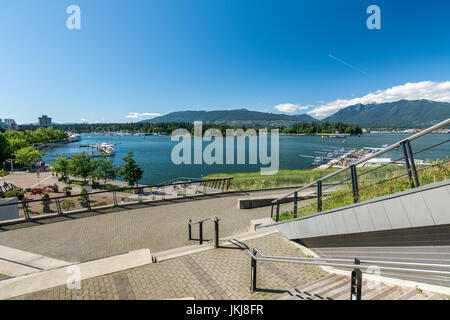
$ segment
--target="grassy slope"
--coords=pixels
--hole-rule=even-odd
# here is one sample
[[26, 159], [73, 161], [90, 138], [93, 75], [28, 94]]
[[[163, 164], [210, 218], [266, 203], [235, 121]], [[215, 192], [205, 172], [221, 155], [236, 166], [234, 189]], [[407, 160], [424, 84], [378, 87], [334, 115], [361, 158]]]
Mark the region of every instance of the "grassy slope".
[[[245, 173], [223, 174], [214, 174], [206, 176], [205, 178], [232, 177], [231, 188], [234, 190], [241, 190], [264, 189], [280, 187], [300, 186], [307, 184], [327, 175], [337, 170], [337, 169], [316, 170], [312, 169], [310, 170], [281, 170], [275, 175], [267, 176], [263, 176], [258, 173]], [[377, 181], [388, 178], [389, 177], [404, 169], [398, 166], [388, 166], [375, 172], [366, 174], [362, 180]], [[337, 183], [350, 178], [349, 171], [327, 180], [326, 183]], [[371, 168], [358, 168], [358, 173], [371, 170]]]
[[[380, 197], [409, 189], [410, 187], [408, 176], [405, 176], [405, 171], [403, 168], [403, 172], [394, 172], [391, 176], [379, 181], [363, 181], [359, 186], [359, 191], [360, 201], [363, 201]], [[432, 167], [419, 169], [418, 175], [420, 184], [424, 185], [445, 180], [450, 179], [450, 160], [445, 162], [434, 162]], [[351, 204], [353, 203], [353, 197], [351, 185], [350, 184], [338, 191], [328, 194], [323, 200], [323, 211], [332, 209]], [[316, 204], [316, 200], [312, 201], [304, 201], [303, 204], [300, 202], [297, 216], [300, 217], [317, 212]], [[293, 218], [293, 212], [289, 210], [282, 210], [280, 214], [280, 220], [287, 220]]]

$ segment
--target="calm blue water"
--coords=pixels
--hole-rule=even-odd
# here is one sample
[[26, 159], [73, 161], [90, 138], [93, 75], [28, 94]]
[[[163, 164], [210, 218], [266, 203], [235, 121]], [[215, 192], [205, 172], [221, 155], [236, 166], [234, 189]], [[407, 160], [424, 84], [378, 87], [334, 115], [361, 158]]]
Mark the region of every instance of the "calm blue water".
[[[261, 165], [224, 165], [183, 165], [174, 165], [171, 160], [171, 150], [178, 142], [171, 142], [170, 137], [160, 136], [149, 136], [145, 137], [135, 136], [127, 136], [121, 137], [83, 134], [81, 144], [95, 144], [99, 142], [117, 143], [114, 162], [117, 166], [123, 163], [122, 158], [126, 156], [129, 151], [133, 152], [135, 159], [144, 171], [144, 176], [140, 183], [149, 185], [161, 183], [179, 177], [199, 177], [214, 173], [259, 172]], [[384, 144], [391, 144], [411, 135], [409, 134], [370, 134], [359, 137], [355, 136], [349, 136], [344, 144], [342, 139], [323, 139], [319, 136], [280, 136], [280, 170], [311, 169], [313, 159], [303, 158], [299, 154], [315, 156], [320, 156], [315, 152], [332, 147], [359, 148], [368, 147], [380, 147]], [[449, 139], [450, 135], [446, 134], [431, 134], [413, 141], [412, 146], [414, 152]], [[79, 148], [78, 142], [47, 151], [44, 157], [44, 161], [49, 162], [54, 160], [57, 155], [74, 154], [89, 150], [85, 148]], [[417, 159], [426, 159], [447, 158], [450, 153], [450, 142], [416, 156]], [[394, 159], [401, 157], [401, 150], [396, 150], [382, 156]], [[205, 141], [204, 146], [210, 143]]]

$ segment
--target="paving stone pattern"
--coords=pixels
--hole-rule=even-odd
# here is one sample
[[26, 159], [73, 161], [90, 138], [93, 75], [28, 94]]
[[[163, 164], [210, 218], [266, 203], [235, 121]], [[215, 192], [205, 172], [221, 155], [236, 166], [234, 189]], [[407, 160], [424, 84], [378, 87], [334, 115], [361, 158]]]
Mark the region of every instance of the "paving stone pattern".
[[250, 258], [247, 253], [247, 248], [255, 247], [268, 254], [287, 255], [301, 255], [300, 251], [290, 242], [278, 233], [223, 247], [139, 267], [82, 281], [80, 290], [69, 290], [65, 285], [18, 297], [14, 299], [171, 299], [191, 297], [198, 299], [274, 299], [285, 294], [291, 289], [319, 279], [327, 275], [321, 269], [311, 266], [283, 263], [258, 262], [258, 268], [257, 281], [258, 291], [252, 294], [249, 289], [250, 281]]

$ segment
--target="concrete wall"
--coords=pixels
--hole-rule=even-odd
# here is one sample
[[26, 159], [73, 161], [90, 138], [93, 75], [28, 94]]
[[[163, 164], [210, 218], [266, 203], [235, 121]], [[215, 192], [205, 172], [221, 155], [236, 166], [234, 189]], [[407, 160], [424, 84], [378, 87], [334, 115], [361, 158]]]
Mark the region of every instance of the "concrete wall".
[[[450, 264], [450, 180], [447, 180], [364, 202], [292, 220], [261, 226], [257, 229], [268, 228], [274, 228], [278, 230], [291, 240], [296, 240], [325, 257], [334, 257], [407, 261]], [[389, 276], [429, 283], [450, 286], [450, 279], [439, 277], [426, 277], [414, 275], [395, 274], [384, 274]]]
[[19, 218], [19, 213], [18, 209], [17, 198], [7, 198], [3, 199], [0, 199], [0, 205], [7, 204], [11, 204], [13, 205], [1, 206], [0, 207], [0, 221], [4, 221], [8, 220], [17, 219]]

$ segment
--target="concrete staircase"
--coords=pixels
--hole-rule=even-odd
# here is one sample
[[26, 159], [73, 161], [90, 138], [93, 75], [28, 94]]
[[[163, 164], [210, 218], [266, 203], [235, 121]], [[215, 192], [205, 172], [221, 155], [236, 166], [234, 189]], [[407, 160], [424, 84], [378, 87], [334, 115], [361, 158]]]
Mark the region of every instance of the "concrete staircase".
[[[349, 300], [350, 294], [350, 277], [341, 275], [329, 274], [321, 279], [293, 289], [286, 294], [279, 298], [279, 300]], [[362, 300], [447, 300], [450, 298], [443, 295], [417, 289], [413, 289], [376, 282], [369, 282], [363, 279], [362, 296]]]

